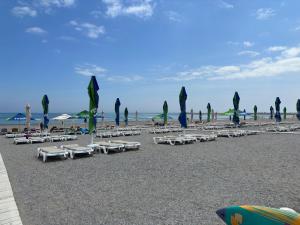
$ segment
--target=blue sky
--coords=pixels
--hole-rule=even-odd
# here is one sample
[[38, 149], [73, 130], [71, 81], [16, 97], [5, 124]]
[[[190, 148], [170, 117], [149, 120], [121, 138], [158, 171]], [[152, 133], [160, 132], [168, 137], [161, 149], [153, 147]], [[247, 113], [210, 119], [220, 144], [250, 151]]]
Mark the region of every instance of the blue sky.
[[278, 95], [282, 101], [282, 107], [286, 106], [289, 111], [295, 111], [296, 100], [300, 97], [299, 83], [300, 79], [300, 17], [299, 12], [300, 0], [250, 0], [191, 0], [187, 1], [177, 0], [36, 0], [1, 0], [0, 5], [0, 25], [1, 29], [0, 46], [0, 72], [1, 76], [0, 91], [0, 112], [24, 111], [25, 104], [30, 103], [33, 112], [41, 112], [41, 99], [44, 94], [48, 94], [50, 101], [50, 111], [55, 112], [76, 112], [88, 107], [87, 87], [91, 74], [96, 75], [100, 88], [100, 109], [109, 112], [113, 111], [115, 99], [119, 97], [123, 108], [128, 107], [129, 111], [152, 112], [161, 111], [164, 99], [168, 101], [170, 111], [175, 112], [179, 111], [178, 97], [181, 86], [185, 86], [188, 94], [187, 108], [205, 111], [208, 101], [216, 111], [223, 111], [232, 106], [232, 98], [235, 91], [239, 92], [241, 98], [240, 107], [252, 111], [253, 105], [257, 104], [259, 111], [267, 111]]

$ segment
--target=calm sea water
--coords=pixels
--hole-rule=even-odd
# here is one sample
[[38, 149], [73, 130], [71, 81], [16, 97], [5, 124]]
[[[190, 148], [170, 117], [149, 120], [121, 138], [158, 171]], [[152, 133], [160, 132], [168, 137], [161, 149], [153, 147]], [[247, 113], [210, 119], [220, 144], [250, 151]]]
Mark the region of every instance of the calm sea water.
[[[7, 119], [17, 114], [18, 113], [0, 113], [0, 125], [18, 125], [19, 123], [18, 121], [8, 121]], [[138, 121], [150, 121], [152, 117], [153, 117], [160, 113], [138, 113]], [[39, 124], [43, 119], [43, 114], [41, 113], [32, 113], [32, 117], [36, 119], [35, 120], [30, 122], [32, 123], [30, 124]], [[52, 119], [53, 118], [62, 114], [63, 113], [49, 113], [50, 123], [50, 125], [59, 124], [61, 124], [61, 121], [57, 121]], [[104, 121], [107, 122], [111, 122], [115, 120], [115, 113], [104, 113]], [[69, 119], [64, 121], [64, 123], [69, 125], [74, 124], [78, 124], [83, 123], [83, 119]], [[169, 113], [168, 115], [173, 119], [168, 120], [173, 121], [177, 120], [179, 113]], [[135, 113], [129, 113], [128, 117], [129, 121], [135, 121], [136, 117]], [[218, 114], [217, 119], [220, 120], [229, 120], [229, 117], [224, 115]], [[194, 114], [194, 120], [199, 120], [199, 116], [198, 114]], [[122, 113], [120, 115], [120, 121], [124, 121], [124, 117]], [[206, 114], [202, 113], [202, 119], [206, 121]], [[268, 115], [259, 115], [261, 119], [262, 118], [268, 118]], [[25, 121], [20, 121], [20, 124], [25, 124]], [[100, 118], [98, 118], [98, 122], [100, 122], [103, 120]], [[76, 113], [67, 113], [70, 115], [74, 115]], [[247, 118], [252, 118], [252, 116], [247, 116]], [[190, 115], [187, 116], [190, 117]]]

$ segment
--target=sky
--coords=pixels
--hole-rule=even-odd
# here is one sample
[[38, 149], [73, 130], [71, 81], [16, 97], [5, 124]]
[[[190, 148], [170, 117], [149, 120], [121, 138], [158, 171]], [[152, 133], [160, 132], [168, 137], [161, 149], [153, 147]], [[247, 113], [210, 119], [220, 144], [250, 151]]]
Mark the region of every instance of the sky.
[[235, 90], [241, 95], [240, 108], [252, 112], [255, 104], [259, 111], [268, 111], [270, 106], [274, 104], [276, 97], [280, 97], [282, 102], [281, 107], [286, 106], [288, 111], [296, 111], [296, 102], [300, 95], [300, 29], [299, 0], [177, 0], [17, 0], [0, 0], [0, 26], [1, 30], [0, 41], [0, 112], [23, 112], [26, 104], [30, 104], [33, 112], [42, 112], [41, 98], [45, 93], [50, 99], [49, 112], [77, 112], [88, 108], [89, 102], [87, 88], [91, 75], [95, 75], [98, 81], [100, 98], [99, 111], [113, 112], [116, 98], [120, 98], [122, 108], [128, 107], [129, 112], [162, 112], [163, 101], [167, 100], [170, 112], [180, 111], [178, 98], [181, 87], [185, 85], [188, 96], [187, 101], [187, 109], [206, 111], [206, 106], [209, 101], [215, 111], [222, 112], [232, 107], [232, 100]]

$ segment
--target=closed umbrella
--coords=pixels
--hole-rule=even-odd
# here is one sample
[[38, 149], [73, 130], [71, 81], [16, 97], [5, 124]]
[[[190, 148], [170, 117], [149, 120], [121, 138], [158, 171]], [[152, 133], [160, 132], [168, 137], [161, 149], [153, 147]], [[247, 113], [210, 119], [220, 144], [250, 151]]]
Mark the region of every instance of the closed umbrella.
[[297, 115], [296, 115], [299, 121], [300, 119], [300, 99], [298, 99], [296, 105]]
[[30, 129], [30, 125], [31, 115], [30, 106], [28, 103], [25, 108], [26, 116], [26, 126], [28, 132]]
[[199, 121], [202, 122], [202, 113], [200, 109], [199, 114]]
[[280, 107], [281, 101], [279, 97], [277, 97], [275, 101], [275, 110], [276, 108], [275, 118], [277, 123], [281, 122], [281, 118]]
[[240, 98], [238, 94], [238, 92], [235, 92], [233, 99], [234, 112], [233, 117], [233, 121], [236, 126], [239, 125], [240, 120], [239, 119], [239, 104]]
[[285, 121], [287, 117], [287, 108], [285, 107], [284, 106], [283, 111], [284, 117], [283, 115]]
[[135, 116], [136, 123], [138, 120], [138, 111], [136, 111]]
[[88, 86], [89, 103], [89, 133], [91, 136], [91, 142], [93, 145], [93, 133], [97, 132], [96, 131], [96, 126], [97, 120], [96, 118], [99, 100], [99, 96], [98, 93], [99, 87], [95, 76], [92, 76]]
[[128, 111], [127, 106], [124, 111], [124, 116], [125, 120], [124, 118], [125, 124], [125, 126], [128, 126]]
[[164, 126], [167, 126], [168, 120], [168, 106], [167, 101], [164, 101], [163, 108], [163, 114], [164, 122]]
[[254, 120], [257, 120], [257, 106], [255, 104], [254, 109]]
[[186, 87], [182, 87], [179, 97], [180, 108], [181, 112], [178, 119], [179, 119], [179, 121], [181, 125], [181, 127], [186, 128], [187, 128], [187, 124], [186, 111], [186, 104], [187, 94], [185, 88]]
[[120, 98], [117, 98], [115, 104], [115, 109], [116, 119], [115, 117], [116, 126], [119, 126], [119, 119], [120, 121], [119, 111], [121, 103], [119, 99]]
[[210, 122], [211, 110], [211, 106], [209, 102], [207, 105], [207, 122]]
[[273, 119], [274, 109], [271, 105], [270, 110], [270, 119], [272, 120]]
[[49, 105], [49, 100], [47, 96], [48, 95], [44, 95], [42, 99], [42, 103], [44, 118], [44, 125], [43, 123], [44, 128], [48, 129], [48, 125], [49, 121], [48, 117]]
[[191, 114], [190, 112], [191, 116], [191, 124], [193, 121], [193, 109], [191, 109]]

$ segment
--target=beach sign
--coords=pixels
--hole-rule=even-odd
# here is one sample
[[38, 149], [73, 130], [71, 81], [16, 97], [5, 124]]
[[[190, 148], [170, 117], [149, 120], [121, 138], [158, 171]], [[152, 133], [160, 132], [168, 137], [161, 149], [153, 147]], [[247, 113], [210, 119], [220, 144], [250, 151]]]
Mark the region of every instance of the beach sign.
[[280, 209], [261, 206], [243, 205], [239, 206], [232, 206], [225, 208], [220, 209], [216, 212], [219, 217], [228, 225], [300, 225], [300, 214], [293, 210], [288, 208], [280, 208]]

